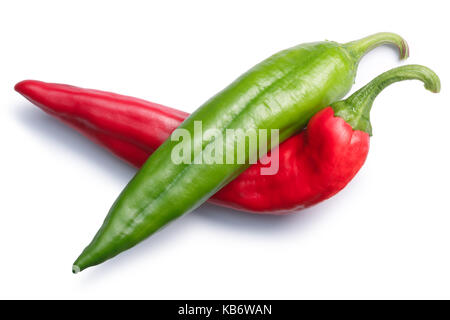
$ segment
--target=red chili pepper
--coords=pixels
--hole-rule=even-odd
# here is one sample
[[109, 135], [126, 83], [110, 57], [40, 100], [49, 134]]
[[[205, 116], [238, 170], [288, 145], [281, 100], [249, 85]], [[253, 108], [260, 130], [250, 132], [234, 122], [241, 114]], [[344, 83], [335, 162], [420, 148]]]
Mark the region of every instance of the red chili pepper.
[[[397, 68], [382, 74], [347, 100], [335, 103], [319, 112], [311, 118], [306, 129], [288, 139], [278, 146], [279, 156], [279, 172], [274, 175], [260, 175], [261, 161], [253, 165], [213, 196], [209, 201], [227, 207], [258, 213], [287, 213], [316, 204], [332, 196], [344, 188], [356, 174], [364, 163], [369, 149], [369, 136], [371, 132], [369, 113], [373, 100], [382, 89], [394, 82], [407, 79], [418, 79], [426, 83], [426, 88], [435, 92], [439, 91], [439, 79], [432, 71], [424, 67], [411, 65]], [[171, 132], [187, 117], [187, 113], [132, 97], [60, 84], [54, 84], [31, 80], [26, 80], [17, 84], [14, 89], [45, 111], [73, 127], [94, 141], [135, 166], [140, 167], [151, 153], [170, 136]], [[356, 106], [354, 114], [349, 112], [348, 104]]]
[[64, 84], [55, 84], [32, 80], [28, 80], [17, 83], [14, 89], [44, 111], [68, 124], [95, 142], [105, 147], [124, 160], [139, 168], [147, 159], [170, 135], [189, 114], [184, 112], [140, 99], [97, 90], [86, 89]]
[[361, 131], [353, 131], [352, 127], [341, 118], [335, 117], [332, 107], [326, 107], [311, 118], [305, 130], [287, 140], [279, 146], [279, 172], [275, 175], [260, 176], [260, 170], [264, 165], [259, 162], [249, 168], [217, 193], [212, 199], [214, 203], [233, 208], [255, 212], [272, 212], [282, 213], [302, 209], [318, 203], [332, 196], [344, 188], [356, 174], [365, 162], [369, 148], [369, 135]]

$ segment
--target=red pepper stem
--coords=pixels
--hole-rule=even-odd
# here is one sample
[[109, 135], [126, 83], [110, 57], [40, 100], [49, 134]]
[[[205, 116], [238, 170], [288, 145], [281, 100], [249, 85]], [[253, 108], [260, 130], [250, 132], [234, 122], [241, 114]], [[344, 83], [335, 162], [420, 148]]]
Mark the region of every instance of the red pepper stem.
[[426, 89], [436, 93], [440, 91], [440, 81], [438, 77], [433, 71], [426, 67], [419, 65], [407, 65], [392, 69], [380, 75], [346, 99], [332, 104], [336, 116], [343, 118], [346, 122], [350, 124], [354, 130], [360, 130], [372, 135], [372, 129], [370, 121], [370, 111], [375, 99], [380, 92], [388, 86], [396, 82], [407, 80], [419, 80], [423, 82]]
[[384, 33], [377, 33], [367, 37], [354, 41], [345, 44], [344, 46], [349, 52], [358, 61], [367, 53], [373, 49], [377, 47], [382, 45], [389, 44], [393, 45], [398, 48], [400, 54], [400, 58], [404, 59], [408, 58], [409, 54], [409, 48], [407, 42], [403, 38], [396, 34], [392, 33], [382, 32]]

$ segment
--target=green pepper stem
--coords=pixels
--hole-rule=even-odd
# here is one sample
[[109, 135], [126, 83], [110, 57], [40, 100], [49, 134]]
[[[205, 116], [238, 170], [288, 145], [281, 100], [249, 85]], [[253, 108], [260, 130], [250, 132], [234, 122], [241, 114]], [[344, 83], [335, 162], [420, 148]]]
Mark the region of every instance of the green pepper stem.
[[349, 52], [358, 61], [367, 53], [371, 50], [377, 47], [382, 45], [389, 44], [393, 45], [397, 47], [399, 51], [401, 59], [406, 59], [409, 55], [409, 48], [407, 42], [403, 38], [396, 34], [385, 32], [377, 33], [358, 40], [354, 41], [344, 44], [344, 46]]
[[393, 83], [405, 80], [419, 80], [423, 82], [426, 89], [436, 93], [440, 91], [440, 81], [438, 77], [433, 71], [426, 67], [419, 65], [407, 65], [392, 69], [380, 75], [346, 99], [332, 104], [336, 116], [343, 118], [346, 122], [350, 124], [354, 130], [360, 130], [372, 135], [372, 129], [370, 121], [370, 113], [374, 100], [381, 91]]

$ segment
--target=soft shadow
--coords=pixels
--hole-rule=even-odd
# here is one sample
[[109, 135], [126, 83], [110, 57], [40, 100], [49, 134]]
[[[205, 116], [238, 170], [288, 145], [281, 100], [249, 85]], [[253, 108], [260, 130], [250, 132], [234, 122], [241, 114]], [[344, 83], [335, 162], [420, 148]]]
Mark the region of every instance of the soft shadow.
[[96, 167], [96, 169], [107, 172], [114, 175], [121, 184], [128, 182], [135, 173], [135, 169], [113, 155], [105, 149], [100, 147], [78, 132], [63, 123], [40, 110], [30, 103], [24, 103], [14, 108], [14, 115], [17, 120], [23, 124], [25, 129], [31, 131], [36, 135], [45, 138], [46, 143], [55, 144], [65, 152], [70, 153], [72, 157], [77, 157]]
[[261, 233], [268, 235], [275, 234], [280, 232], [284, 232], [294, 229], [299, 232], [299, 229], [312, 222], [319, 217], [320, 206], [305, 209], [295, 213], [279, 215], [254, 214], [217, 206], [209, 203], [205, 203], [192, 214], [212, 224], [226, 226], [234, 231], [243, 232]]
[[[90, 269], [80, 275], [82, 283], [93, 283], [107, 277], [110, 273], [114, 274], [121, 269], [122, 263], [128, 264], [131, 259], [138, 259], [168, 247], [182, 239], [184, 232], [188, 232], [190, 225], [195, 226], [198, 222], [197, 218], [213, 227], [227, 228], [232, 232], [238, 232], [253, 233], [272, 237], [282, 233], [293, 232], [300, 232], [309, 225], [322, 218], [329, 209], [329, 203], [316, 206], [294, 214], [282, 215], [263, 215], [246, 213], [206, 203], [192, 213], [173, 222], [162, 232], [158, 232], [132, 249], [121, 254], [117, 257], [104, 263], [100, 266]], [[16, 107], [14, 116], [22, 123], [26, 129], [45, 138], [46, 143], [55, 143], [66, 152], [70, 153], [75, 157], [79, 157], [96, 166], [98, 170], [105, 171], [109, 174], [113, 174], [119, 183], [125, 183], [133, 176], [136, 170], [104, 149], [100, 147], [73, 129], [35, 107], [30, 103], [25, 103]]]
[[[174, 221], [146, 239], [134, 247], [121, 253], [117, 256], [104, 262], [100, 265], [89, 268], [76, 276], [80, 277], [80, 281], [85, 285], [93, 285], [111, 277], [117, 276], [120, 271], [131, 265], [138, 265], [140, 260], [143, 263], [148, 263], [150, 257], [158, 257], [159, 253], [169, 250], [182, 241], [185, 233], [189, 233], [190, 227], [194, 228], [195, 222], [189, 214]], [[151, 262], [149, 270], [151, 273]]]
[[158, 252], [161, 252], [183, 241], [184, 233], [188, 233], [191, 227], [194, 228], [198, 227], [198, 218], [203, 223], [210, 224], [211, 228], [226, 228], [231, 232], [236, 232], [253, 233], [257, 236], [266, 236], [269, 242], [271, 238], [277, 238], [288, 233], [300, 233], [305, 229], [312, 227], [311, 225], [325, 218], [326, 214], [331, 211], [330, 204], [321, 204], [292, 214], [280, 216], [251, 214], [217, 206], [206, 203], [193, 212], [178, 219], [162, 229], [162, 232], [158, 232], [131, 249], [122, 253], [116, 257], [101, 264], [85, 271], [80, 275], [81, 281], [84, 285], [94, 285], [112, 276], [116, 276], [124, 266], [134, 263], [138, 263], [139, 260], [146, 261], [143, 257], [148, 256], [158, 256]]

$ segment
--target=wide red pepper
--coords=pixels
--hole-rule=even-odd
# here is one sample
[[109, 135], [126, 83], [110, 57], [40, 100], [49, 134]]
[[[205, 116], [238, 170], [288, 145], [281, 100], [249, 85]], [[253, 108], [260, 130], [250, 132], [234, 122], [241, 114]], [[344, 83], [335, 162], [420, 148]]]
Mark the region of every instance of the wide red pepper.
[[[376, 95], [393, 82], [409, 79], [418, 79], [426, 83], [426, 88], [435, 92], [439, 91], [439, 79], [432, 71], [424, 67], [411, 65], [397, 68], [384, 73], [349, 98], [324, 109], [311, 118], [306, 129], [279, 145], [279, 172], [274, 175], [260, 175], [261, 161], [253, 165], [213, 196], [209, 201], [227, 207], [258, 213], [289, 213], [318, 203], [332, 196], [344, 188], [359, 170], [365, 161], [369, 148], [369, 136], [371, 129], [369, 118], [370, 108]], [[187, 117], [187, 113], [150, 102], [135, 98], [97, 90], [85, 89], [67, 85], [47, 83], [33, 80], [27, 80], [16, 84], [15, 89], [40, 108], [73, 127], [86, 136], [136, 167], [140, 167], [151, 153], [170, 136], [171, 132]]]

